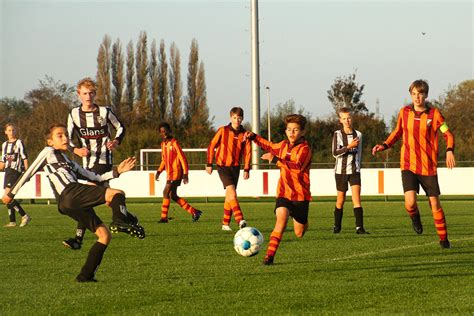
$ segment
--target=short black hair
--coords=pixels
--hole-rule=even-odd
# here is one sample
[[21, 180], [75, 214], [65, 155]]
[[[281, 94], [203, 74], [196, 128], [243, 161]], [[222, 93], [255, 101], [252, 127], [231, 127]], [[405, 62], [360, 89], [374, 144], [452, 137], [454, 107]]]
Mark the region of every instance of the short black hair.
[[171, 132], [171, 127], [169, 123], [165, 122], [161, 122], [159, 125], [159, 129], [164, 128], [169, 132]]

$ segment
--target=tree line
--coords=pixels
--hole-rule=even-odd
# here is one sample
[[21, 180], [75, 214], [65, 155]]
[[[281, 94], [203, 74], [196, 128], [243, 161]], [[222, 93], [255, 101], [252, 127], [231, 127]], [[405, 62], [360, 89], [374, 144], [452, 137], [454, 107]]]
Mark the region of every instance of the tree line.
[[[149, 44], [146, 32], [141, 32], [135, 45], [131, 39], [124, 50], [120, 38], [113, 41], [106, 34], [98, 48], [96, 80], [98, 84], [96, 104], [111, 106], [127, 128], [126, 137], [116, 153], [116, 161], [131, 155], [137, 155], [141, 148], [159, 148], [160, 141], [157, 128], [161, 121], [169, 121], [175, 134], [185, 148], [206, 148], [215, 131], [207, 103], [204, 62], [200, 59], [197, 39], [193, 39], [190, 46], [187, 66], [186, 95], [183, 91], [180, 51], [174, 42], [167, 50], [163, 39], [159, 44], [154, 40]], [[400, 142], [393, 148], [375, 158], [370, 153], [373, 145], [384, 140], [396, 121], [397, 112], [392, 118], [391, 126], [387, 126], [383, 119], [368, 110], [363, 99], [364, 85], [357, 82], [355, 72], [345, 76], [337, 77], [327, 91], [328, 102], [333, 108], [333, 115], [325, 118], [312, 118], [303, 105], [297, 106], [294, 99], [275, 105], [270, 113], [271, 141], [278, 142], [285, 138], [283, 118], [288, 114], [299, 113], [308, 117], [306, 136], [312, 148], [315, 167], [329, 168], [334, 162], [331, 151], [333, 132], [341, 127], [338, 121], [337, 112], [342, 106], [352, 108], [354, 127], [363, 133], [363, 163], [372, 162], [378, 167], [388, 163], [395, 168], [399, 160]], [[45, 75], [37, 87], [27, 92], [23, 99], [9, 98], [0, 98], [0, 123], [15, 122], [20, 130], [20, 136], [26, 143], [30, 156], [34, 156], [44, 147], [43, 132], [52, 122], [66, 122], [69, 110], [78, 104], [75, 88]], [[456, 138], [456, 159], [473, 161], [474, 136], [470, 127], [470, 116], [474, 116], [474, 80], [468, 80], [449, 88], [446, 92], [432, 103], [440, 108]], [[191, 164], [199, 166], [206, 163], [202, 154], [191, 154], [187, 156]], [[267, 112], [261, 119], [261, 134], [267, 137]], [[444, 159], [444, 141], [440, 143], [440, 162]], [[152, 157], [151, 165], [157, 163], [157, 157]], [[245, 127], [251, 129], [248, 122]]]

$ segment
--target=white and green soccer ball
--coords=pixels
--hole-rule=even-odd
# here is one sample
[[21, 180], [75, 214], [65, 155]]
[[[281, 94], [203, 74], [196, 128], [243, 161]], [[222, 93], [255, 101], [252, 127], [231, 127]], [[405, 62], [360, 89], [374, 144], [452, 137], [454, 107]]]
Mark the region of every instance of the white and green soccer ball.
[[234, 248], [239, 255], [247, 257], [253, 256], [257, 254], [260, 250], [263, 244], [264, 240], [263, 236], [259, 230], [253, 227], [245, 227], [236, 232], [234, 239]]

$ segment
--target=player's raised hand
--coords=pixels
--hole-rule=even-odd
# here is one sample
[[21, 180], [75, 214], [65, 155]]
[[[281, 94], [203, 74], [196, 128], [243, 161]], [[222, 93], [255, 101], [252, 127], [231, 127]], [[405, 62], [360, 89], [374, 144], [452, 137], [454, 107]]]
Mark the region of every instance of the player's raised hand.
[[374, 157], [376, 153], [380, 151], [382, 151], [386, 148], [382, 145], [378, 144], [374, 146], [372, 150], [372, 154]]
[[119, 164], [118, 169], [119, 174], [132, 170], [134, 167], [136, 162], [136, 158], [134, 157], [128, 157]]

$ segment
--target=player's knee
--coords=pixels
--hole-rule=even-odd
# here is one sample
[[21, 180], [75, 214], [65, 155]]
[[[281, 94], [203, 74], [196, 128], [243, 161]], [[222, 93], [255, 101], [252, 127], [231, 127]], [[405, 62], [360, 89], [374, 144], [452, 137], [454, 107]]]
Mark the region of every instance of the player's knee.
[[96, 234], [98, 238], [98, 242], [103, 243], [101, 244], [107, 245], [109, 244], [112, 238], [112, 236], [109, 230], [103, 225], [100, 225], [96, 230], [95, 234]]
[[172, 193], [171, 195], [171, 199], [176, 202], [179, 200], [179, 196], [175, 193]]
[[299, 238], [303, 238], [303, 237], [305, 234], [305, 230], [300, 230], [302, 231], [297, 230], [299, 231], [295, 231], [295, 236]]

